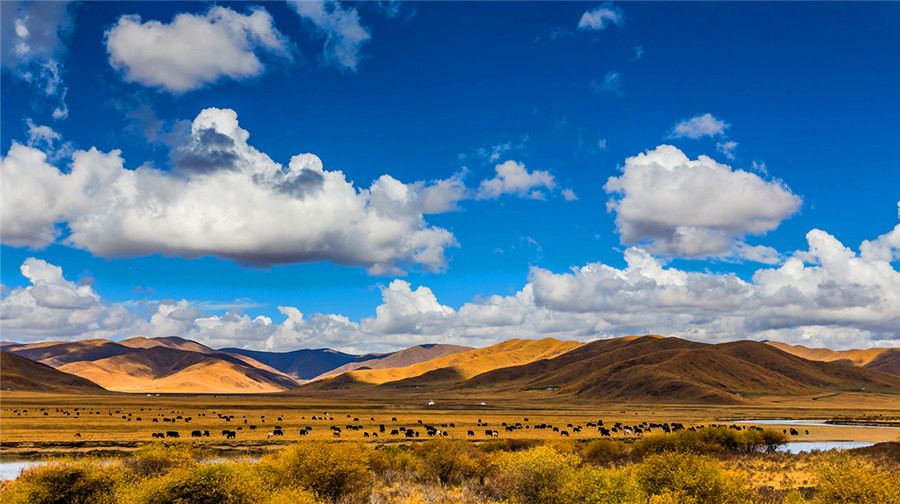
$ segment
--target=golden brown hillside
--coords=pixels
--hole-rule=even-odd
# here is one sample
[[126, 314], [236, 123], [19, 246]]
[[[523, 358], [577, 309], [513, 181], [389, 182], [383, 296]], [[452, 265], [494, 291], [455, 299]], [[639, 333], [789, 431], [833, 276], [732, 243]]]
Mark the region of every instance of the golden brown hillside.
[[63, 372], [46, 365], [2, 350], [0, 354], [0, 387], [4, 390], [20, 390], [43, 391], [96, 393], [103, 392], [102, 387], [84, 378]]
[[239, 358], [225, 354], [210, 354], [180, 350], [163, 346], [152, 346], [148, 348], [138, 348], [131, 352], [93, 361], [78, 361], [59, 366], [59, 370], [87, 378], [111, 390], [123, 392], [239, 393], [279, 392], [295, 387], [297, 383], [280, 373], [274, 373], [248, 365]]
[[512, 339], [488, 347], [461, 352], [405, 367], [373, 370], [359, 370], [345, 373], [353, 381], [372, 384], [380, 384], [420, 376], [426, 373], [446, 368], [455, 376], [466, 379], [494, 369], [525, 364], [538, 360], [552, 358], [582, 346], [583, 343], [571, 341], [561, 341], [550, 338], [539, 340]]
[[758, 342], [744, 341], [712, 345], [671, 338], [642, 337], [595, 341], [555, 358], [487, 372], [457, 385], [456, 389], [509, 390], [546, 389], [587, 398], [610, 400], [712, 403], [726, 404], [743, 402], [747, 396], [808, 394], [822, 391], [858, 391], [900, 394], [900, 378], [885, 373], [831, 363], [806, 360]]
[[799, 345], [794, 345], [773, 341], [767, 341], [766, 343], [785, 352], [810, 360], [829, 362], [834, 362], [868, 368], [900, 376], [900, 349], [894, 348], [883, 348], [855, 349], [838, 351], [825, 348], [810, 348]]
[[[216, 393], [275, 392], [294, 388], [298, 383], [279, 371], [247, 356], [224, 353], [193, 341], [174, 337], [150, 338], [136, 337], [116, 342], [100, 339], [69, 342], [53, 342], [30, 344], [13, 344], [6, 347], [16, 354], [93, 381], [111, 390], [130, 392], [185, 392], [200, 391]], [[206, 372], [198, 373], [196, 369], [186, 369], [204, 360], [209, 364], [219, 362], [220, 374]]]

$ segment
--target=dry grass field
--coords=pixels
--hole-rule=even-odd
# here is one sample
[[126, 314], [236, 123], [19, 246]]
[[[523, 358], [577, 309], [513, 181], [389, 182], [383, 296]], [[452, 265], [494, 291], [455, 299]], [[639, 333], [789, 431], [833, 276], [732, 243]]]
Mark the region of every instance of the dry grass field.
[[[565, 437], [551, 428], [535, 428], [544, 423], [568, 432], [569, 440], [588, 440], [602, 437], [597, 427], [587, 426], [602, 419], [604, 426], [678, 422], [688, 427], [744, 420], [800, 418], [827, 419], [837, 417], [900, 420], [900, 403], [895, 396], [850, 393], [816, 397], [759, 398], [753, 405], [725, 406], [670, 404], [572, 404], [536, 391], [517, 396], [493, 397], [484, 401], [475, 396], [437, 397], [357, 397], [351, 390], [303, 396], [285, 394], [265, 395], [163, 395], [113, 394], [91, 395], [4, 391], [0, 395], [0, 455], [5, 461], [74, 453], [111, 454], [133, 450], [142, 443], [154, 440], [153, 433], [177, 432], [180, 440], [188, 440], [223, 454], [262, 453], [305, 439], [349, 440], [377, 444], [426, 440], [427, 424], [445, 432], [448, 438], [481, 441], [493, 438], [484, 431], [496, 431], [499, 439], [557, 440]], [[800, 435], [791, 437], [790, 441], [897, 441], [900, 429], [833, 425], [800, 428]], [[638, 436], [620, 431], [610, 433], [612, 439], [634, 439]], [[192, 431], [209, 431], [209, 436], [191, 437]], [[418, 437], [406, 438], [404, 428], [418, 433]], [[222, 430], [235, 431], [234, 438], [227, 439]], [[284, 435], [271, 435], [279, 425]], [[786, 429], [790, 426], [771, 425], [776, 429]], [[435, 400], [434, 406], [425, 406], [429, 399]], [[339, 437], [331, 427], [341, 428]], [[312, 427], [305, 436], [299, 431]]]

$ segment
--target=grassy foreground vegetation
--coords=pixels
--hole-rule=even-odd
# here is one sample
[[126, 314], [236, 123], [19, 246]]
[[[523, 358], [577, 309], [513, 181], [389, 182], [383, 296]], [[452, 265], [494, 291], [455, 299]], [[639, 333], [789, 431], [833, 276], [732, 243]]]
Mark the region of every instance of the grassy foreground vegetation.
[[[557, 441], [497, 440], [480, 443], [440, 438], [409, 444], [386, 444], [375, 447], [356, 442], [305, 441], [267, 455], [258, 460], [209, 460], [209, 453], [190, 443], [147, 443], [127, 458], [111, 461], [92, 459], [66, 459], [25, 470], [18, 479], [0, 487], [0, 500], [6, 504], [113, 504], [208, 504], [447, 503], [570, 504], [729, 504], [733, 503], [786, 504], [900, 504], [900, 458], [892, 444], [886, 455], [823, 454], [791, 455], [771, 452], [785, 437], [780, 431], [733, 430], [719, 426], [645, 437], [633, 443], [605, 439], [583, 442], [572, 440]], [[786, 463], [808, 468], [810, 480], [780, 488], [760, 484], [759, 473], [784, 471]]]

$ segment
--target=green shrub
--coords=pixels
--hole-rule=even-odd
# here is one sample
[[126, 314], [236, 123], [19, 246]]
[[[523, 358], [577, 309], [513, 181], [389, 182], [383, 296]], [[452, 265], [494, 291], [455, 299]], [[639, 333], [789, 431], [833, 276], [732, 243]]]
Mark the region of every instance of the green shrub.
[[636, 469], [637, 481], [642, 491], [650, 497], [673, 494], [681, 504], [727, 504], [744, 502], [747, 492], [739, 480], [727, 474], [717, 462], [705, 456], [688, 453], [669, 452], [648, 456]]
[[567, 501], [564, 487], [575, 474], [575, 468], [579, 462], [579, 457], [572, 455], [565, 455], [547, 446], [539, 446], [522, 452], [500, 453], [495, 461], [496, 471], [489, 485], [495, 495], [516, 504], [547, 504]]
[[266, 458], [259, 463], [260, 474], [273, 487], [303, 488], [313, 492], [321, 498], [336, 500], [340, 498], [364, 500], [370, 492], [370, 463], [372, 459], [372, 449], [360, 443], [333, 443], [322, 441], [308, 441], [295, 444]]
[[435, 481], [441, 484], [458, 484], [472, 477], [478, 477], [481, 481], [485, 474], [485, 455], [477, 450], [467, 441], [452, 441], [444, 439], [433, 439], [420, 444], [414, 448], [414, 452], [418, 459], [416, 466], [419, 477], [424, 481]]
[[900, 474], [894, 472], [880, 471], [872, 464], [853, 457], [847, 454], [830, 454], [818, 467], [816, 476], [817, 492], [813, 502], [821, 504], [867, 504], [871, 503], [886, 504], [900, 504]]
[[31, 467], [23, 471], [7, 491], [3, 493], [3, 504], [114, 504], [113, 492], [117, 484], [118, 468], [115, 464], [93, 460], [74, 460], [68, 459]]

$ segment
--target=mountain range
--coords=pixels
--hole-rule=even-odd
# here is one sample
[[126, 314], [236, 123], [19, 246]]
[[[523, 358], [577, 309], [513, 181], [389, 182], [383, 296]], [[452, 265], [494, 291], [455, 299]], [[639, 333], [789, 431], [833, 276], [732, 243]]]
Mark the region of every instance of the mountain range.
[[635, 336], [584, 343], [551, 339], [535, 340], [512, 339], [484, 348], [434, 344], [417, 346], [391, 353], [354, 355], [327, 349], [311, 349], [280, 353], [229, 348], [215, 349], [183, 338], [133, 338], [121, 341], [95, 340], [27, 344], [5, 343], [0, 378], [3, 389], [101, 391], [153, 393], [267, 393], [316, 394], [325, 391], [349, 390], [379, 394], [415, 393], [482, 394], [535, 390], [587, 400], [654, 401], [736, 404], [761, 395], [799, 395], [848, 391], [900, 394], [900, 379], [897, 363], [899, 349], [879, 349], [836, 351], [792, 346], [773, 342], [737, 341], [715, 345], [659, 336]]
[[859, 366], [900, 376], [900, 348], [877, 348], [836, 351], [825, 348], [808, 348], [804, 346], [787, 344], [773, 341], [768, 341], [767, 343], [781, 350], [806, 359], [833, 362], [854, 366]]

